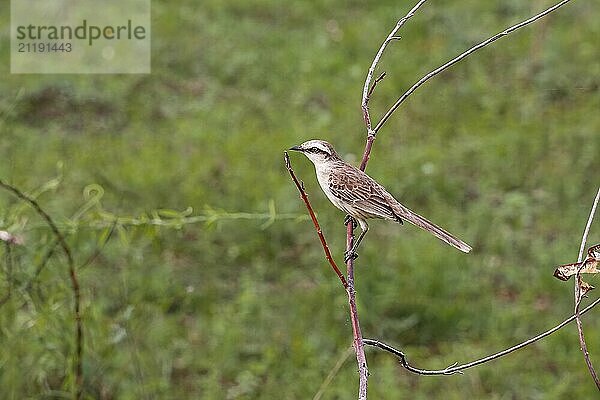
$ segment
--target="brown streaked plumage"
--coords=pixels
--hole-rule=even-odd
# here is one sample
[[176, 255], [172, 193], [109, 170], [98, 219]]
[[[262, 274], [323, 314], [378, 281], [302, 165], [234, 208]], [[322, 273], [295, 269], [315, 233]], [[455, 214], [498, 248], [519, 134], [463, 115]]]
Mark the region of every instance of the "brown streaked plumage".
[[314, 164], [319, 184], [326, 195], [333, 204], [360, 223], [361, 233], [351, 251], [346, 253], [346, 261], [351, 257], [356, 257], [356, 251], [358, 247], [368, 230], [367, 219], [375, 218], [391, 220], [401, 223], [405, 220], [431, 233], [439, 239], [452, 246], [466, 253], [472, 251], [470, 246], [443, 229], [402, 205], [381, 185], [362, 171], [347, 163], [341, 159], [330, 144], [321, 140], [310, 140], [290, 149], [304, 153]]

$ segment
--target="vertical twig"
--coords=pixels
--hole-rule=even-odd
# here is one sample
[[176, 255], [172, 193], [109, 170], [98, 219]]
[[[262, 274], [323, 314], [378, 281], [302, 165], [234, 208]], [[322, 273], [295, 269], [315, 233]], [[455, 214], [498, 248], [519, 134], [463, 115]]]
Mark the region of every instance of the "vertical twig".
[[371, 122], [368, 107], [370, 96], [377, 82], [385, 76], [384, 74], [377, 78], [373, 85], [371, 87], [371, 82], [376, 68], [388, 44], [393, 40], [398, 39], [395, 35], [408, 19], [410, 19], [426, 0], [420, 0], [406, 15], [406, 16], [399, 20], [382, 44], [372, 62], [367, 74], [363, 88], [361, 107], [363, 111], [364, 120], [369, 134], [371, 133]]
[[[399, 38], [395, 35], [408, 19], [410, 19], [426, 0], [420, 0], [405, 16], [399, 20], [395, 26], [390, 32], [380, 47], [372, 62], [367, 74], [363, 88], [361, 107], [367, 131], [367, 136], [365, 150], [359, 168], [364, 171], [367, 165], [376, 133], [372, 128], [371, 120], [368, 105], [371, 96], [378, 82], [385, 78], [385, 73], [382, 74], [371, 84], [375, 70], [386, 48], [391, 41]], [[347, 262], [347, 273], [348, 285], [347, 290], [350, 308], [350, 314], [353, 331], [353, 344], [355, 351], [357, 360], [359, 376], [359, 400], [367, 400], [368, 378], [369, 373], [365, 354], [362, 333], [360, 327], [359, 318], [356, 306], [356, 294], [354, 284], [354, 261], [352, 257]], [[346, 239], [346, 249], [348, 253], [353, 247], [354, 236], [353, 231], [353, 224], [347, 224]]]
[[75, 379], [74, 397], [76, 400], [81, 399], [83, 392], [83, 370], [82, 366], [83, 346], [83, 330], [80, 312], [80, 288], [71, 251], [64, 237], [57, 227], [53, 220], [41, 207], [37, 202], [16, 188], [0, 180], [0, 186], [18, 198], [30, 205], [46, 222], [55, 236], [67, 259], [68, 267], [74, 299], [74, 306], [75, 328], [76, 332], [75, 339], [74, 369]]
[[[583, 298], [583, 295], [581, 290], [582, 280], [580, 272], [581, 270], [581, 266], [577, 271], [574, 286], [574, 301], [575, 303], [574, 310], [580, 345], [587, 367], [599, 391], [600, 389], [600, 381], [591, 361], [585, 339], [584, 332], [580, 316], [580, 305]], [[587, 239], [600, 197], [600, 188], [599, 188], [592, 206], [588, 220], [582, 236], [582, 239], [578, 256], [578, 263], [581, 263], [583, 258], [584, 250], [586, 246]]]
[[[358, 400], [367, 400], [368, 378], [369, 375], [362, 334], [360, 326], [358, 313], [356, 305], [356, 293], [354, 283], [354, 260], [351, 256], [346, 264], [347, 268], [347, 277], [348, 285], [346, 289], [348, 297], [350, 312], [350, 316], [353, 333], [353, 346], [356, 354], [359, 376], [359, 393]], [[347, 253], [352, 249], [354, 239], [353, 228], [353, 223], [347, 224]]]
[[[410, 19], [426, 0], [420, 0], [403, 18], [399, 20], [395, 26], [390, 32], [380, 47], [372, 62], [367, 74], [363, 88], [361, 107], [367, 131], [367, 136], [365, 150], [359, 168], [364, 171], [367, 165], [376, 133], [372, 128], [371, 120], [368, 105], [371, 96], [378, 82], [385, 78], [385, 72], [381, 75], [371, 84], [375, 70], [388, 44], [393, 40], [397, 39], [396, 34], [409, 18]], [[353, 345], [355, 349], [358, 367], [359, 377], [359, 400], [367, 399], [368, 379], [368, 369], [363, 340], [356, 304], [356, 293], [354, 287], [354, 261], [352, 257], [346, 262], [347, 270], [348, 286], [347, 290], [350, 308], [350, 314], [353, 331]], [[353, 230], [353, 224], [348, 224], [346, 235], [346, 250], [350, 251], [353, 246], [354, 237]]]
[[377, 78], [371, 86], [371, 83], [375, 70], [388, 44], [392, 41], [398, 39], [396, 35], [399, 30], [416, 12], [427, 0], [420, 0], [404, 17], [400, 19], [384, 41], [380, 47], [369, 68], [363, 88], [361, 107], [363, 113], [363, 117], [367, 131], [367, 139], [363, 156], [360, 166], [360, 170], [364, 171], [370, 155], [371, 150], [377, 131], [372, 129], [372, 124], [368, 106], [371, 95], [376, 85], [385, 76], [385, 72]]

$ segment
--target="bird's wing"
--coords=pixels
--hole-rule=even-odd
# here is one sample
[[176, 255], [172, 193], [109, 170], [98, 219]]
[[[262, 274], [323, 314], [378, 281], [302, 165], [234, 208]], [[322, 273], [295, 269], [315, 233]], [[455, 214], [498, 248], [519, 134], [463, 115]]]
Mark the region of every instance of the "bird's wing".
[[401, 222], [397, 217], [388, 201], [388, 194], [384, 188], [363, 172], [354, 168], [346, 168], [343, 174], [330, 174], [328, 181], [329, 189], [332, 194], [341, 201], [366, 218], [377, 218], [392, 219]]
[[401, 222], [405, 220], [414, 225], [429, 232], [444, 242], [466, 253], [471, 252], [471, 247], [467, 244], [442, 228], [416, 213], [401, 204], [379, 184], [363, 172], [354, 168], [344, 170], [344, 174], [331, 174], [329, 178], [329, 188], [333, 195], [350, 206], [355, 213], [365, 218], [378, 218], [389, 219]]

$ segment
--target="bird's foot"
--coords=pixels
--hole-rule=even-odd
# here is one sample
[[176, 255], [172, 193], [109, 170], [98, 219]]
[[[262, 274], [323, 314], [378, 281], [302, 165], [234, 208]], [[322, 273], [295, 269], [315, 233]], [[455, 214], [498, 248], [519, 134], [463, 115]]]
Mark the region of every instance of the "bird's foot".
[[355, 229], [356, 229], [358, 225], [358, 224], [355, 218], [354, 218], [350, 215], [348, 213], [345, 217], [344, 221], [344, 225], [347, 226], [351, 223], [354, 230]]
[[345, 251], [344, 254], [344, 262], [347, 263], [350, 259], [354, 260], [358, 258], [358, 254], [355, 252], [349, 251]]

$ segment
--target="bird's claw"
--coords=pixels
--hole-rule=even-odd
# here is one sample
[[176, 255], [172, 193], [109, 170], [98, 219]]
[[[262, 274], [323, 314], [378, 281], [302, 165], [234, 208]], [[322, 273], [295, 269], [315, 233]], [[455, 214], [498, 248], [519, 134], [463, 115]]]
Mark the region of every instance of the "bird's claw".
[[344, 221], [344, 225], [347, 226], [348, 226], [348, 224], [352, 223], [353, 230], [354, 229], [356, 229], [358, 225], [358, 224], [355, 218], [354, 219], [351, 215], [347, 214], [345, 217]]
[[358, 258], [358, 254], [355, 252], [345, 251], [344, 254], [344, 262], [347, 263], [350, 259], [354, 260]]

